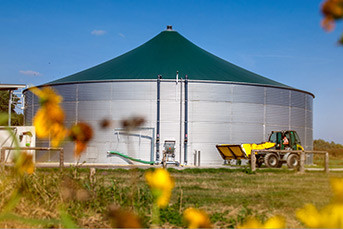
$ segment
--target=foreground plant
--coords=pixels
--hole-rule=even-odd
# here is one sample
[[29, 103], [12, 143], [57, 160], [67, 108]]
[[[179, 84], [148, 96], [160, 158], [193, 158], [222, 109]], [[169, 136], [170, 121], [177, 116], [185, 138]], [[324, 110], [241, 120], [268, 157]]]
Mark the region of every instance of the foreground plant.
[[168, 204], [171, 196], [172, 190], [174, 188], [175, 184], [174, 179], [172, 178], [167, 170], [162, 168], [159, 168], [153, 171], [148, 171], [145, 173], [145, 177], [146, 181], [149, 186], [154, 198], [154, 202], [152, 211], [152, 222], [154, 226], [158, 226], [160, 222], [160, 213], [159, 209], [167, 207]]
[[306, 204], [303, 208], [296, 211], [296, 215], [299, 220], [307, 226], [305, 227], [314, 228], [343, 228], [343, 179], [336, 178], [331, 180], [331, 185], [333, 193], [333, 198], [330, 204], [329, 204], [319, 211], [314, 205], [310, 204]]
[[[328, 31], [332, 31], [333, 30], [335, 25], [335, 21], [341, 20], [343, 17], [343, 0], [326, 0], [323, 4], [321, 8], [321, 10], [324, 16], [324, 18], [321, 23], [323, 28]], [[343, 33], [340, 39], [339, 38], [339, 43], [342, 44], [343, 44]]]
[[74, 155], [75, 158], [79, 159], [81, 155], [86, 149], [88, 142], [92, 139], [93, 135], [93, 131], [91, 127], [86, 123], [82, 122], [78, 123], [77, 123], [72, 126], [69, 133], [69, 138], [70, 136], [71, 140], [75, 142]]
[[183, 217], [186, 222], [188, 226], [188, 228], [212, 228], [212, 226], [208, 216], [204, 211], [197, 209], [193, 208], [189, 208], [185, 210], [183, 214]]
[[279, 216], [275, 216], [270, 218], [264, 223], [261, 222], [255, 218], [252, 218], [248, 220], [243, 224], [238, 226], [238, 228], [285, 228], [286, 226], [284, 218]]
[[64, 139], [67, 133], [64, 123], [65, 115], [63, 110], [60, 105], [63, 99], [60, 95], [59, 95], [50, 87], [45, 87], [41, 90], [35, 87], [30, 89], [34, 94], [38, 96], [39, 100], [40, 107], [34, 117], [33, 122], [35, 129], [37, 137], [42, 138], [46, 138], [51, 137], [51, 143], [53, 147], [58, 147]]
[[158, 207], [160, 208], [164, 208], [168, 205], [171, 195], [173, 187], [174, 189], [175, 183], [174, 181], [167, 170], [160, 168], [159, 168], [154, 171], [150, 171], [146, 172], [145, 177], [146, 180], [151, 190], [156, 202], [155, 202]]

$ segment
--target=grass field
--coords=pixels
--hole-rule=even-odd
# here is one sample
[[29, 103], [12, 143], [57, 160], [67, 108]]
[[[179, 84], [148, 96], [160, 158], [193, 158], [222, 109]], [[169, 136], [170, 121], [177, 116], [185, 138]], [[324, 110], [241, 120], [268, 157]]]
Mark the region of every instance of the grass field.
[[[217, 227], [233, 227], [242, 222], [250, 216], [254, 216], [263, 221], [273, 215], [280, 215], [286, 218], [287, 227], [303, 227], [295, 218], [295, 210], [302, 207], [306, 203], [313, 203], [318, 209], [330, 202], [331, 195], [329, 177], [343, 177], [343, 173], [331, 173], [327, 175], [321, 172], [308, 172], [301, 174], [284, 169], [260, 170], [253, 174], [245, 169], [192, 169], [178, 170], [170, 169], [170, 173], [175, 179], [176, 185], [173, 192], [169, 207], [161, 211], [161, 227], [177, 227], [184, 226], [182, 219], [182, 212], [188, 207], [194, 207], [202, 209], [208, 213], [213, 224]], [[142, 220], [142, 225], [148, 228], [151, 224], [152, 195], [144, 180], [144, 170], [139, 169], [131, 170], [97, 170], [95, 180], [89, 176], [89, 169], [81, 169], [69, 168], [61, 172], [57, 169], [40, 169], [33, 175], [25, 177], [23, 184], [22, 198], [14, 210], [15, 214], [36, 219], [48, 219], [60, 217], [59, 209], [64, 208], [80, 227], [109, 227], [110, 225], [107, 215], [108, 205], [114, 204], [135, 212]], [[0, 206], [2, 210], [9, 198], [11, 191], [16, 184], [16, 179], [6, 180], [4, 176], [10, 172], [6, 170], [1, 179]], [[0, 219], [0, 227], [24, 227], [31, 226], [17, 221]], [[33, 227], [47, 227], [56, 225], [32, 223]], [[79, 190], [87, 191], [83, 198], [78, 198]], [[69, 199], [64, 197], [64, 192], [69, 192]]]

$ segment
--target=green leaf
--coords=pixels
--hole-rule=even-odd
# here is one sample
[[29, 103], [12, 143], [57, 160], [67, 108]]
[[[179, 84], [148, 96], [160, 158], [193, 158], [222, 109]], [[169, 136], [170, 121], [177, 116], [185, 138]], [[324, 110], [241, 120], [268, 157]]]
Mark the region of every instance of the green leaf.
[[65, 210], [61, 209], [59, 211], [61, 219], [60, 219], [62, 227], [67, 228], [78, 228], [76, 224], [74, 222], [71, 217]]

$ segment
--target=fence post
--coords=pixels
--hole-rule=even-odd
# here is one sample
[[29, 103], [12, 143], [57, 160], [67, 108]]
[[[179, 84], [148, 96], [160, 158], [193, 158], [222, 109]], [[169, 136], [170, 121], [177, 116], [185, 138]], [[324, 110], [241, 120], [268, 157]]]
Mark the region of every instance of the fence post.
[[63, 168], [64, 166], [64, 149], [62, 148], [60, 148], [60, 156], [59, 154], [60, 158], [60, 168]]
[[254, 172], [256, 171], [256, 159], [255, 152], [253, 149], [251, 152], [251, 156], [250, 154], [251, 158], [250, 162], [251, 166], [251, 171]]
[[200, 167], [200, 152], [202, 151], [198, 151], [198, 167]]
[[195, 151], [194, 154], [194, 166], [198, 165], [197, 164], [197, 150], [193, 150]]
[[325, 166], [324, 164], [325, 168], [324, 171], [327, 173], [329, 173], [329, 154], [327, 151], [325, 154], [325, 161], [324, 159]]
[[305, 171], [305, 167], [304, 169], [305, 163], [305, 152], [301, 152], [300, 155], [300, 164], [299, 171], [300, 173], [304, 173]]
[[0, 161], [1, 163], [5, 163], [5, 151], [6, 149], [5, 148], [1, 148], [1, 152]]

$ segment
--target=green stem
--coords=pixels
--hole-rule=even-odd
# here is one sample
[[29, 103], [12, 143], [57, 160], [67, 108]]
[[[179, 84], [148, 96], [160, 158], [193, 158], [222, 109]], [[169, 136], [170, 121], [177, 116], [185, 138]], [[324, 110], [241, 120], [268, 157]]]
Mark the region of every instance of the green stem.
[[160, 223], [160, 211], [159, 206], [158, 208], [156, 201], [153, 205], [152, 212], [152, 226], [155, 227], [159, 227]]

